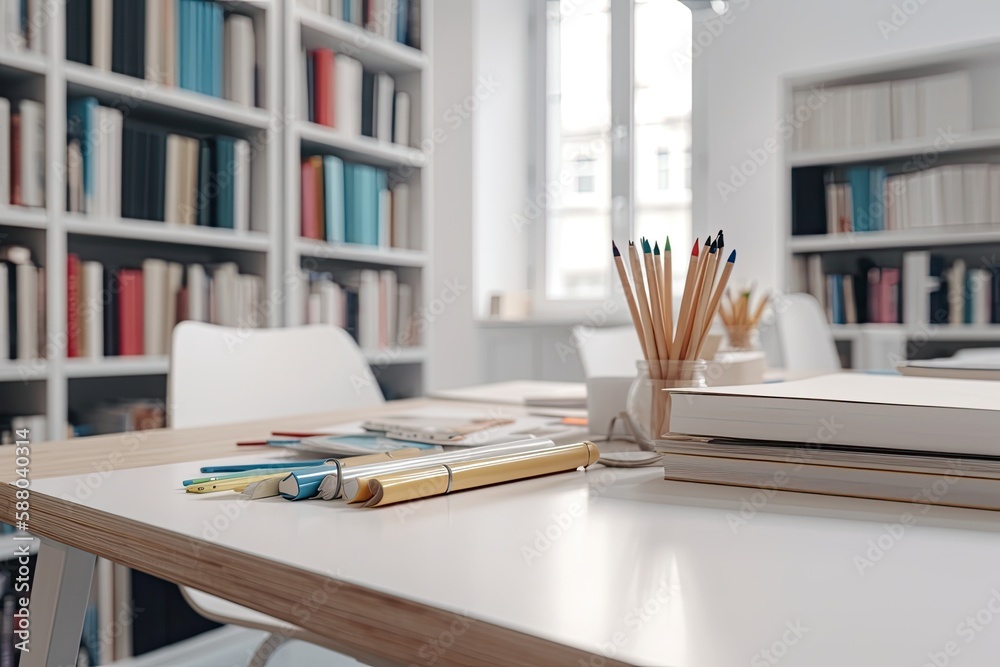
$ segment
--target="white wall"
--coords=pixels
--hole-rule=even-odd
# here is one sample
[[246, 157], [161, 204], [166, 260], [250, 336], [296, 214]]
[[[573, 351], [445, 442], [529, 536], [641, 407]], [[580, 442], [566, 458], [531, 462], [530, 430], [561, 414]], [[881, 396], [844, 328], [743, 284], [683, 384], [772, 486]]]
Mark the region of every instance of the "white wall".
[[464, 113], [474, 92], [474, 63], [475, 13], [473, 4], [465, 0], [435, 0], [433, 15], [433, 107], [431, 119], [434, 219], [431, 226], [432, 250], [430, 269], [430, 302], [423, 307], [430, 322], [428, 389], [435, 389], [474, 384], [480, 381], [477, 333], [473, 324], [473, 241], [471, 221], [473, 217], [473, 127], [476, 115]]
[[474, 120], [474, 257], [475, 263], [474, 308], [477, 315], [483, 317], [489, 314], [489, 296], [491, 292], [527, 289], [528, 277], [525, 234], [530, 233], [528, 228], [516, 229], [511, 216], [523, 210], [530, 194], [530, 166], [532, 158], [531, 70], [532, 62], [530, 27], [532, 0], [476, 0], [475, 68], [477, 85], [486, 94], [480, 99]]
[[[735, 279], [756, 279], [760, 285], [784, 287], [782, 248], [785, 225], [779, 200], [780, 157], [772, 154], [747, 182], [724, 199], [717, 184], [729, 182], [733, 168], [749, 158], [749, 151], [760, 151], [768, 140], [777, 137], [782, 75], [882, 58], [898, 58], [908, 53], [1000, 37], [1000, 3], [964, 0], [731, 0], [731, 21], [695, 25], [694, 77], [696, 89], [694, 98], [695, 142], [706, 142], [696, 149], [695, 234], [701, 236], [725, 228], [727, 246], [739, 249]], [[699, 39], [697, 31], [713, 28], [717, 34], [708, 32]]]

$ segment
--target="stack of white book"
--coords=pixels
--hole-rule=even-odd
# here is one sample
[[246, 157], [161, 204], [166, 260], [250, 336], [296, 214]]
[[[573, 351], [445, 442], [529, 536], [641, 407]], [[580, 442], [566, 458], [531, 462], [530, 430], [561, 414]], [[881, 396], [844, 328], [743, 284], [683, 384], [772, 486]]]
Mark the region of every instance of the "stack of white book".
[[667, 480], [726, 485], [776, 491], [790, 491], [985, 509], [1000, 510], [1000, 383], [971, 380], [924, 378], [846, 373], [784, 383], [703, 389], [688, 389], [672, 391], [668, 438], [660, 442]]
[[794, 149], [802, 151], [869, 146], [936, 136], [940, 133], [961, 134], [971, 130], [971, 80], [967, 70], [918, 78], [815, 89], [801, 89], [793, 93], [794, 111], [805, 110], [799, 115], [809, 114], [794, 136]]

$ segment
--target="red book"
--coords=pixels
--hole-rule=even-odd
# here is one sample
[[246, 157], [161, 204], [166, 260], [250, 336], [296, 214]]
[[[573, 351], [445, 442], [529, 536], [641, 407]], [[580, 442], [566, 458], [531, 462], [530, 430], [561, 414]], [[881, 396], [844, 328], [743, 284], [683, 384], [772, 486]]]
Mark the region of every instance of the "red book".
[[71, 358], [80, 357], [80, 283], [81, 263], [79, 257], [74, 254], [69, 254], [67, 260], [67, 304], [66, 308], [67, 324], [67, 357]]
[[21, 153], [21, 118], [20, 114], [13, 114], [11, 117], [10, 140], [11, 155], [10, 156], [10, 200], [13, 205], [23, 205], [21, 189], [20, 157]]
[[120, 292], [119, 297], [119, 339], [120, 355], [125, 356], [142, 355], [144, 342], [143, 321], [144, 314], [143, 297], [143, 278], [141, 269], [121, 269], [119, 273]]
[[334, 52], [329, 49], [316, 49], [310, 53], [314, 60], [314, 116], [315, 122], [330, 127], [334, 127], [333, 87], [334, 81]]
[[885, 323], [898, 323], [898, 314], [899, 310], [898, 305], [900, 269], [896, 268], [884, 268], [882, 271], [882, 278], [881, 282], [883, 291], [881, 299], [882, 317], [881, 321]]
[[316, 216], [317, 208], [316, 178], [312, 161], [307, 159], [302, 162], [301, 169], [301, 237], [312, 239], [319, 239], [319, 228]]

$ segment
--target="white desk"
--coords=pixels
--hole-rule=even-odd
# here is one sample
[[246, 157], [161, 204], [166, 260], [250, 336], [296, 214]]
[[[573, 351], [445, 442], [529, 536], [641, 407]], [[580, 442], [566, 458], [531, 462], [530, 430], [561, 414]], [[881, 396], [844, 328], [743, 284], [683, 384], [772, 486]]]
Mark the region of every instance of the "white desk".
[[[931, 654], [957, 653], [950, 665], [992, 665], [1000, 651], [1000, 534], [991, 529], [992, 514], [938, 512], [934, 521], [971, 522], [964, 529], [928, 525], [924, 516], [901, 531], [884, 527], [915, 506], [784, 495], [771, 499], [767, 508], [733, 528], [745, 491], [665, 483], [657, 470], [593, 469], [376, 510], [364, 510], [324, 501], [290, 503], [277, 498], [240, 505], [235, 494], [191, 495], [178, 491], [178, 480], [193, 473], [197, 465], [177, 464], [114, 472], [88, 498], [78, 498], [78, 477], [39, 479], [32, 486], [34, 529], [40, 534], [133, 567], [237, 601], [342, 641], [342, 648], [407, 664], [466, 664], [599, 665], [624, 663], [700, 667], [739, 665], [923, 665]], [[138, 535], [161, 546], [155, 554], [135, 545]], [[847, 512], [873, 520], [807, 516]], [[871, 566], [859, 571], [860, 558], [871, 558]]]

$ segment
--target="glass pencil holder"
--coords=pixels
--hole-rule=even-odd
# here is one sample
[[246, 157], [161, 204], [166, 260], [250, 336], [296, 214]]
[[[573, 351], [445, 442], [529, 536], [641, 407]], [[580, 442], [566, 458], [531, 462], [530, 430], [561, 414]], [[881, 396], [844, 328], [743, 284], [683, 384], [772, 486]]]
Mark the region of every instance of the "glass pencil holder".
[[638, 373], [630, 388], [626, 401], [626, 412], [627, 422], [637, 442], [642, 449], [654, 450], [656, 441], [669, 431], [670, 402], [671, 398], [670, 389], [707, 387], [706, 374], [707, 362], [703, 360], [684, 361], [674, 360], [660, 360], [648, 361], [642, 360], [637, 362]]
[[742, 326], [727, 326], [725, 328], [728, 348], [732, 350], [755, 350], [760, 349], [760, 344], [759, 329], [755, 326], [750, 325]]

